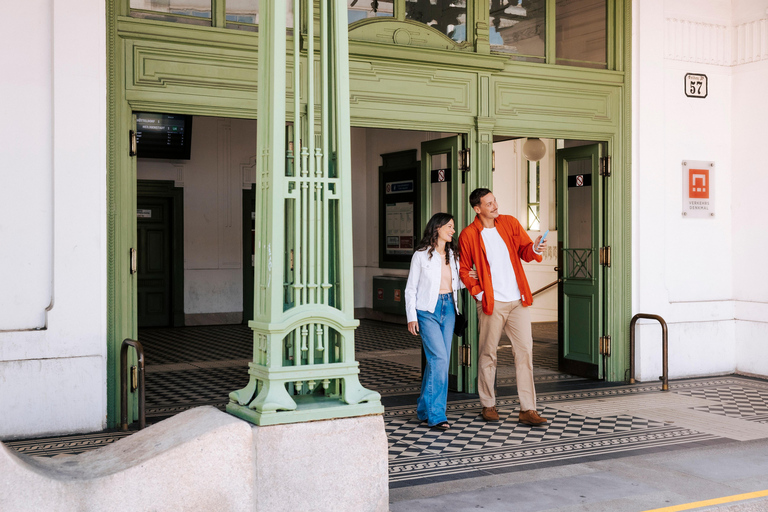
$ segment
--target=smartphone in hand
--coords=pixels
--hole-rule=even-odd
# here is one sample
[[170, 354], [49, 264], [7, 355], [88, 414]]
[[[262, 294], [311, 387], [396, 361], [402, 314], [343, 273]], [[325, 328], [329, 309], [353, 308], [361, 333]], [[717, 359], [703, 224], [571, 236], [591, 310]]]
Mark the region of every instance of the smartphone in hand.
[[547, 230], [536, 245], [535, 249], [538, 251], [538, 248], [542, 241], [543, 242], [547, 236], [549, 232], [549, 230]]

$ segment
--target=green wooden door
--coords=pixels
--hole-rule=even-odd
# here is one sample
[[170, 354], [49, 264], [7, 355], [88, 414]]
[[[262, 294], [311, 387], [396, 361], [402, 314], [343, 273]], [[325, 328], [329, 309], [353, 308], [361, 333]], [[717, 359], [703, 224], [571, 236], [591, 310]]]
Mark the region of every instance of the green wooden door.
[[[466, 209], [466, 187], [464, 183], [462, 172], [459, 168], [459, 151], [463, 148], [460, 135], [445, 138], [421, 142], [420, 215], [419, 221], [420, 231], [417, 238], [420, 238], [427, 223], [433, 214], [439, 212], [446, 212], [454, 215], [456, 228], [456, 241], [461, 228], [465, 225]], [[466, 335], [463, 339], [454, 336], [449, 367], [449, 389], [460, 392], [467, 392], [475, 386], [469, 384], [473, 377], [469, 372], [473, 369], [462, 363], [467, 361], [469, 351], [464, 347], [468, 339]]]
[[599, 259], [599, 251], [603, 237], [603, 182], [599, 174], [600, 144], [591, 145], [557, 150], [558, 201], [559, 289], [559, 305], [558, 309], [560, 333], [559, 370], [572, 374], [596, 379], [602, 375], [601, 360], [599, 356], [599, 339], [603, 313], [602, 294], [603, 274]]
[[243, 218], [242, 220], [243, 232], [243, 324], [247, 324], [254, 316], [254, 265], [255, 243], [255, 184], [250, 188], [242, 191], [242, 208]]
[[138, 327], [163, 327], [172, 325], [172, 267], [171, 249], [172, 245], [171, 228], [171, 202], [170, 198], [154, 197], [137, 197], [137, 275]]

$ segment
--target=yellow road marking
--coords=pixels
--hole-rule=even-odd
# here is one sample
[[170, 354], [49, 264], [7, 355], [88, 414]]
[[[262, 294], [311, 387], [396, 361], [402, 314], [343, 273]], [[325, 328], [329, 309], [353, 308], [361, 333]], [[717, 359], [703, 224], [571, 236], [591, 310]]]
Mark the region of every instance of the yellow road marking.
[[768, 496], [768, 490], [754, 492], [741, 494], [719, 498], [708, 500], [660, 508], [643, 511], [646, 512], [675, 512], [695, 509], [701, 507], [722, 504]]

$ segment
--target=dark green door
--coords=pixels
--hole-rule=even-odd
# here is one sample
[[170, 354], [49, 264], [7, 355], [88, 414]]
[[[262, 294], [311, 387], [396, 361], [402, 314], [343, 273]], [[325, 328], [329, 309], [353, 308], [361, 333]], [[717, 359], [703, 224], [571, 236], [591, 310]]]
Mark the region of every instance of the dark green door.
[[[446, 138], [422, 142], [421, 147], [420, 208], [420, 230], [416, 239], [420, 239], [426, 224], [433, 214], [439, 212], [446, 212], [454, 215], [456, 228], [456, 241], [461, 230], [466, 224], [467, 195], [462, 173], [459, 167], [459, 153], [462, 148], [461, 136], [454, 136]], [[476, 392], [476, 367], [470, 366], [471, 354], [477, 351], [469, 349], [470, 345], [477, 346], [477, 337], [471, 334], [474, 325], [469, 325], [465, 337], [459, 338], [454, 336], [449, 366], [449, 389], [461, 392]], [[473, 307], [474, 303], [466, 305], [466, 313]]]
[[242, 200], [243, 224], [243, 323], [246, 324], [254, 318], [254, 265], [255, 243], [255, 184], [249, 189], [243, 190]]
[[602, 245], [603, 210], [602, 195], [603, 181], [599, 174], [600, 144], [558, 150], [557, 154], [559, 275], [559, 305], [558, 309], [560, 330], [559, 363], [560, 370], [570, 374], [596, 379], [602, 375], [599, 351], [599, 339], [603, 313], [602, 296], [603, 271], [599, 259], [599, 249]]
[[171, 199], [160, 197], [137, 197], [137, 257], [138, 327], [159, 327], [172, 325], [172, 256], [171, 252], [172, 242], [172, 222]]

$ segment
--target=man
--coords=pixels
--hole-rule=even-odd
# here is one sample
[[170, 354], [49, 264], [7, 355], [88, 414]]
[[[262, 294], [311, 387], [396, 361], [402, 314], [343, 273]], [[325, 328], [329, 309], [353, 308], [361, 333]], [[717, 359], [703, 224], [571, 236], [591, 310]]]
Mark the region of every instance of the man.
[[[461, 253], [460, 264], [460, 277], [469, 291], [478, 301], [479, 335], [478, 374], [478, 389], [482, 410], [482, 417], [487, 421], [499, 421], [494, 388], [497, 360], [497, 349], [503, 329], [511, 340], [515, 363], [518, 393], [520, 405], [519, 421], [524, 424], [535, 426], [548, 422], [537, 413], [532, 361], [532, 336], [530, 314], [527, 308], [534, 301], [521, 262], [542, 261], [541, 253], [547, 244], [539, 236], [534, 244], [516, 218], [508, 215], [500, 215], [495, 197], [488, 188], [478, 188], [470, 194], [470, 203], [476, 214], [475, 220], [461, 232], [459, 239]], [[469, 276], [474, 264], [478, 278]]]

